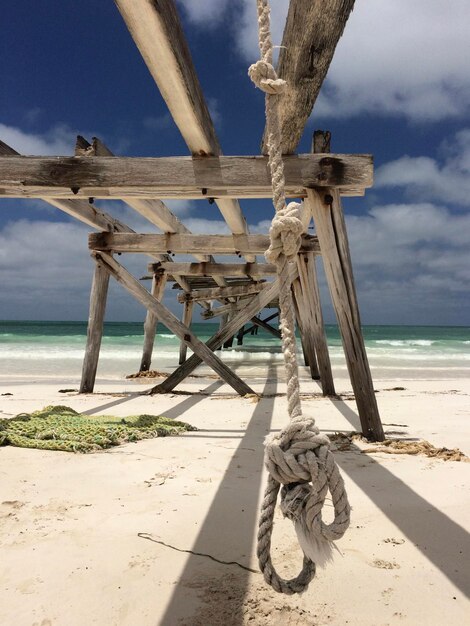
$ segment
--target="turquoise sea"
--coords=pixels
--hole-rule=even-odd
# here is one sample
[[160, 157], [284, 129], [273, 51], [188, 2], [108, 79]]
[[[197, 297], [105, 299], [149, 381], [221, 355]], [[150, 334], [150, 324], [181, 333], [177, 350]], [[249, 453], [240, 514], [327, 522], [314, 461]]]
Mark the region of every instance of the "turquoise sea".
[[[390, 326], [365, 326], [363, 330], [370, 363], [374, 379], [400, 380], [421, 378], [444, 379], [468, 377], [470, 373], [470, 327]], [[59, 378], [79, 382], [86, 339], [87, 322], [66, 322], [0, 321], [0, 377], [9, 379], [40, 378]], [[106, 323], [98, 372], [98, 377], [105, 379], [123, 378], [127, 374], [137, 371], [140, 363], [143, 338], [143, 325], [139, 323]], [[259, 328], [257, 335], [246, 335], [243, 346], [237, 346], [235, 341], [232, 349], [223, 350], [219, 353], [224, 360], [238, 367], [245, 366], [248, 375], [264, 376], [268, 364], [283, 364], [279, 341]], [[155, 344], [152, 368], [170, 371], [178, 362], [179, 340], [165, 328], [159, 325]], [[348, 375], [337, 326], [328, 325], [326, 329], [334, 373], [341, 377]], [[196, 324], [191, 327], [202, 340], [206, 340], [218, 329], [217, 324]]]

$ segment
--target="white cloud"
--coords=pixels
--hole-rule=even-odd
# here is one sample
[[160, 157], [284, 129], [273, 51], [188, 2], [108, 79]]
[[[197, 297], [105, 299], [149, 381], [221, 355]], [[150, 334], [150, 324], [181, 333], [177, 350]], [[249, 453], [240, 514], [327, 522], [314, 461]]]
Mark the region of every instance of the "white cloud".
[[72, 155], [74, 152], [76, 133], [65, 124], [58, 124], [51, 128], [48, 132], [41, 134], [29, 133], [24, 131], [19, 128], [5, 125], [0, 123], [0, 139], [12, 148], [21, 154], [26, 155], [36, 155], [40, 156], [57, 155]]
[[179, 3], [183, 8], [189, 20], [196, 24], [202, 25], [207, 28], [214, 28], [222, 19], [229, 4], [229, 0], [179, 0]]
[[436, 159], [428, 157], [413, 157], [405, 156], [381, 166], [376, 172], [375, 183], [375, 188], [404, 188], [408, 197], [439, 201], [447, 203], [452, 203], [467, 207], [470, 206], [470, 129], [463, 129], [456, 134], [455, 139], [449, 144], [442, 146], [440, 151], [444, 153], [444, 162], [442, 167]]
[[[465, 114], [468, 110], [470, 99], [470, 74], [467, 69], [470, 55], [470, 39], [467, 34], [470, 21], [470, 4], [465, 0], [398, 0], [358, 0], [346, 26], [343, 36], [340, 40], [323, 90], [314, 110], [314, 116], [348, 117], [364, 112], [405, 116], [411, 120], [432, 121]], [[257, 44], [257, 28], [255, 4], [252, 0], [242, 0], [243, 7], [237, 30], [237, 40], [244, 58], [251, 62], [259, 56]], [[287, 0], [272, 3], [272, 29], [274, 42], [280, 45], [288, 6]]]

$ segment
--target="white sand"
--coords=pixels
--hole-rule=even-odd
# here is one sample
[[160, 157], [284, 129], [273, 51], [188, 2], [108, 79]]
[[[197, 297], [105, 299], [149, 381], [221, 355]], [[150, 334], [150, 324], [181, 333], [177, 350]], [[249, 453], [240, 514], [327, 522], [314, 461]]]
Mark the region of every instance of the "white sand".
[[[0, 402], [1, 417], [54, 404], [66, 404], [80, 411], [126, 415], [146, 412], [183, 419], [202, 429], [179, 437], [148, 440], [89, 455], [0, 447], [0, 625], [5, 626], [79, 626], [275, 625], [342, 625], [379, 626], [393, 624], [461, 626], [470, 623], [470, 605], [465, 595], [470, 586], [469, 547], [470, 505], [469, 486], [470, 464], [407, 456], [361, 454], [360, 449], [337, 453], [353, 508], [352, 527], [338, 545], [343, 555], [325, 570], [321, 570], [305, 595], [290, 597], [280, 596], [266, 587], [260, 574], [183, 551], [188, 550], [256, 569], [255, 546], [257, 515], [265, 479], [262, 463], [264, 435], [286, 424], [285, 397], [266, 397], [258, 403], [234, 397], [230, 389], [213, 380], [194, 379], [178, 389], [214, 391], [214, 395], [114, 396], [110, 392], [143, 390], [150, 386], [126, 381], [97, 386], [104, 395], [82, 396], [57, 392], [71, 383], [3, 384]], [[462, 380], [428, 381], [404, 382], [405, 391], [386, 391], [399, 383], [375, 383], [385, 430], [407, 437], [425, 438], [437, 446], [459, 447], [470, 455], [470, 382]], [[358, 430], [359, 424], [353, 400], [333, 401], [319, 397], [317, 385], [304, 382], [304, 410], [314, 416], [321, 430]], [[286, 576], [296, 573], [301, 561], [292, 526], [278, 516], [275, 537], [275, 561]], [[256, 389], [272, 393], [285, 391], [281, 383], [256, 384]], [[337, 390], [347, 392], [350, 385], [338, 381]], [[143, 532], [167, 546], [139, 536]]]

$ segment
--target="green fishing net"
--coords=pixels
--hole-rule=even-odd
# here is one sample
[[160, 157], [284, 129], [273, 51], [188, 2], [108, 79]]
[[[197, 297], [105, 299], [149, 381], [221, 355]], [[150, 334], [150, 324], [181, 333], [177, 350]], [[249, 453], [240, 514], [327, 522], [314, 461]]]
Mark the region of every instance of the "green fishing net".
[[23, 413], [10, 419], [0, 418], [0, 446], [7, 445], [22, 447], [85, 453], [104, 449], [124, 443], [137, 441], [148, 438], [177, 435], [183, 432], [197, 429], [186, 423], [159, 416], [144, 414], [122, 418], [107, 415], [91, 416], [81, 414], [66, 406], [49, 406], [29, 414]]

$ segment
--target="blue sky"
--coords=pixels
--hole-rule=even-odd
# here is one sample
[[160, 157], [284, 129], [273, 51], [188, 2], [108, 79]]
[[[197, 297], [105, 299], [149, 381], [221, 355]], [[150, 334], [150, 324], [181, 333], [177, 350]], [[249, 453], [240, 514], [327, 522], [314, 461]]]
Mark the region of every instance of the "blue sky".
[[[340, 42], [328, 76], [298, 150], [308, 152], [314, 127], [333, 131], [333, 152], [373, 153], [376, 167], [375, 185], [364, 198], [344, 200], [362, 319], [365, 324], [470, 324], [470, 105], [469, 39], [470, 6], [466, 0], [358, 0]], [[0, 31], [0, 139], [24, 154], [72, 154], [76, 134], [101, 137], [116, 154], [134, 156], [187, 155], [187, 150], [112, 0], [51, 0], [44, 2], [17, 1], [3, 4]], [[86, 319], [92, 268], [85, 237], [90, 229], [40, 201], [0, 200], [0, 319]], [[264, 124], [263, 97], [247, 78], [247, 66], [257, 58], [255, 0], [180, 0], [178, 4], [195, 63], [225, 154], [257, 154]], [[215, 205], [200, 201], [168, 203], [190, 229], [196, 232], [227, 232]], [[110, 293], [107, 320], [140, 320], [144, 310], [115, 284]], [[273, 208], [268, 201], [242, 202], [251, 230], [266, 233]], [[154, 228], [118, 202], [100, 202], [100, 206], [142, 232], [155, 232]], [[274, 41], [280, 45], [288, 0], [272, 0]], [[145, 273], [146, 257], [126, 260], [137, 276]], [[323, 302], [328, 323], [335, 321], [326, 287], [322, 279]]]

